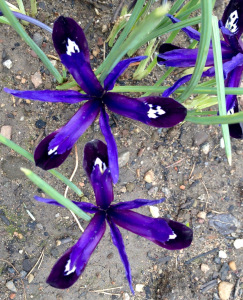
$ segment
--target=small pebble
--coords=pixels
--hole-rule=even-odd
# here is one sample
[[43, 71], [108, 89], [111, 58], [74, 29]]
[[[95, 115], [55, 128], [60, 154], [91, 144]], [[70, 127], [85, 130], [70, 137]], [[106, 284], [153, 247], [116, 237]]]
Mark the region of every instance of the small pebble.
[[237, 249], [239, 249], [243, 247], [243, 239], [236, 239], [234, 242], [234, 247]]
[[181, 185], [179, 188], [182, 190], [185, 190], [186, 186], [185, 188], [185, 185]]
[[34, 277], [34, 275], [33, 274], [29, 274], [28, 279], [28, 283], [31, 283], [33, 281]]
[[201, 264], [201, 271], [205, 273], [209, 271], [210, 269], [210, 267], [206, 264]]
[[148, 170], [150, 171], [146, 172], [144, 178], [145, 182], [150, 183], [152, 183], [154, 180], [154, 172], [152, 170]]
[[41, 72], [40, 74], [40, 72], [36, 72], [36, 73], [33, 74], [35, 75], [31, 75], [31, 81], [36, 89], [37, 88], [42, 84]]
[[36, 32], [37, 33], [34, 33], [33, 37], [33, 41], [40, 47], [41, 47], [44, 39], [42, 35], [40, 33]]
[[40, 129], [44, 128], [46, 126], [46, 122], [40, 119], [35, 122], [35, 126]]
[[230, 297], [230, 295], [233, 289], [234, 285], [231, 283], [223, 281], [222, 280], [219, 284], [218, 288], [219, 294], [220, 299], [223, 300], [228, 300]]
[[144, 288], [144, 284], [136, 284], [135, 291], [138, 292], [143, 292]]
[[225, 145], [223, 137], [220, 139], [220, 146], [223, 150], [225, 147]]
[[131, 182], [126, 184], [126, 188], [127, 192], [132, 192], [133, 191], [135, 187], [134, 183]]
[[206, 217], [206, 212], [202, 211], [200, 211], [197, 215], [197, 217], [204, 220]]
[[194, 137], [194, 144], [197, 146], [199, 146], [205, 142], [206, 142], [209, 136], [208, 135], [205, 131], [201, 131], [197, 133]]
[[105, 24], [103, 24], [102, 27], [102, 33], [104, 33], [108, 31], [108, 26]]
[[130, 300], [130, 297], [128, 293], [124, 293], [122, 299], [125, 300]]
[[11, 139], [12, 127], [8, 125], [5, 125], [1, 127], [1, 136], [2, 134], [5, 138], [10, 139]]
[[227, 258], [227, 255], [225, 251], [220, 250], [218, 256], [220, 257], [218, 258], [223, 258], [223, 259]]
[[150, 211], [151, 215], [155, 218], [158, 218], [160, 216], [159, 213], [159, 208], [155, 206], [149, 206]]
[[9, 281], [6, 283], [6, 287], [11, 291], [15, 293], [17, 292], [17, 290], [13, 282], [14, 281]]
[[11, 299], [15, 299], [16, 295], [15, 293], [11, 293], [9, 297]]
[[209, 143], [204, 144], [201, 148], [203, 153], [206, 155], [208, 154], [210, 150], [210, 146]]
[[3, 66], [7, 68], [7, 69], [11, 69], [13, 64], [11, 60], [9, 59], [3, 62]]
[[25, 277], [27, 274], [27, 272], [23, 270], [19, 272], [21, 273], [20, 274], [21, 278], [25, 278]]
[[230, 261], [229, 264], [229, 266], [232, 271], [236, 271], [237, 269], [235, 261]]
[[127, 152], [120, 153], [118, 157], [118, 161], [119, 167], [124, 167], [128, 162], [130, 158], [130, 153], [129, 151], [125, 151]]

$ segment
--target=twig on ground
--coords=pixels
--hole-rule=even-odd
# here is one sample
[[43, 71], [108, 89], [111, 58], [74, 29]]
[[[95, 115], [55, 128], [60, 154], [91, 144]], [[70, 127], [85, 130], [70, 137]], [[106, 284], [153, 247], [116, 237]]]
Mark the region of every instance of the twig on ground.
[[211, 250], [196, 256], [184, 262], [184, 264], [189, 264], [195, 260], [202, 257], [206, 256], [219, 250], [218, 246], [217, 248], [215, 248]]
[[184, 160], [186, 159], [184, 158], [181, 159], [172, 164], [165, 167], [165, 168], [169, 168], [174, 166], [178, 164]]
[[44, 255], [44, 248], [43, 248], [39, 257], [37, 261], [30, 271], [28, 273], [26, 276], [26, 279], [28, 277], [40, 262], [42, 262], [42, 258]]

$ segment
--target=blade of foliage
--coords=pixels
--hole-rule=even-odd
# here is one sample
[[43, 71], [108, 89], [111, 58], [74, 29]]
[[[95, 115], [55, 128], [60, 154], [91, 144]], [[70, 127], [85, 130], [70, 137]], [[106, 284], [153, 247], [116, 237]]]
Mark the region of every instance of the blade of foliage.
[[[221, 49], [220, 36], [218, 24], [218, 20], [216, 16], [212, 16], [212, 38], [213, 46], [214, 60], [215, 72], [216, 84], [218, 101], [219, 113], [220, 116], [223, 116], [227, 115], [226, 108], [225, 94], [225, 90], [223, 72], [222, 54]], [[226, 154], [229, 164], [230, 165], [231, 165], [232, 159], [231, 146], [229, 130], [229, 126], [226, 124], [222, 124], [221, 129], [222, 127], [222, 133], [224, 141]]]
[[178, 99], [178, 101], [182, 102], [192, 94], [194, 88], [195, 88], [199, 81], [201, 77], [206, 61], [210, 43], [211, 35], [212, 13], [212, 2], [207, 0], [202, 0], [201, 3], [202, 10], [201, 29], [201, 37], [199, 45], [198, 54], [198, 55], [194, 71], [191, 79], [186, 90], [182, 93]]
[[[21, 147], [10, 140], [6, 138], [2, 135], [0, 133], [0, 142], [10, 148], [32, 162], [34, 162], [34, 160], [33, 155], [26, 150]], [[69, 186], [69, 188], [73, 190], [76, 194], [80, 196], [83, 194], [81, 190], [74, 184], [68, 179], [56, 170], [49, 170], [48, 172], [50, 173], [62, 181], [65, 185]]]
[[16, 31], [39, 57], [48, 70], [49, 70], [60, 84], [63, 81], [62, 77], [55, 67], [52, 64], [45, 54], [36, 44], [29, 36], [26, 32], [22, 27], [5, 2], [4, 0], [0, 1], [0, 9], [3, 13], [10, 23], [11, 25]]
[[34, 18], [36, 16], [37, 12], [37, 7], [36, 0], [30, 0], [31, 8], [31, 14]]
[[21, 171], [36, 185], [48, 195], [53, 199], [54, 199], [61, 204], [81, 218], [87, 221], [91, 219], [87, 214], [83, 212], [80, 208], [67, 198], [66, 198], [52, 187], [43, 180], [40, 177], [30, 170], [25, 168], [21, 168]]
[[[203, 117], [191, 116], [189, 113], [185, 119], [185, 121], [191, 122], [196, 124], [209, 125], [228, 124], [233, 124], [243, 122], [243, 112], [239, 112], [232, 115], [207, 117]], [[210, 114], [210, 110], [208, 113]]]

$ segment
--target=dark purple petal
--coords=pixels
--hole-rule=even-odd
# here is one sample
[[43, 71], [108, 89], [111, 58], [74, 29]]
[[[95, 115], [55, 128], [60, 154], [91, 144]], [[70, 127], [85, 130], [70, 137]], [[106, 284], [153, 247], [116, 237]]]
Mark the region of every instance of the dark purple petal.
[[78, 93], [80, 92], [70, 90], [66, 91], [45, 90], [41, 91], [24, 91], [12, 90], [4, 87], [4, 91], [13, 95], [21, 98], [34, 100], [48, 102], [58, 102], [69, 103], [71, 104], [80, 102], [86, 100], [92, 99], [92, 97], [88, 96], [89, 95]]
[[156, 205], [165, 201], [165, 198], [161, 198], [163, 199], [156, 200], [138, 199], [132, 201], [120, 202], [116, 204], [111, 205], [112, 209], [116, 210], [117, 211], [121, 210], [125, 210], [137, 208], [148, 205]]
[[70, 153], [72, 149], [71, 148], [69, 149], [65, 152], [61, 154], [56, 154], [54, 151], [53, 153], [49, 155], [48, 152], [48, 148], [50, 143], [55, 137], [58, 133], [60, 131], [55, 131], [49, 135], [40, 142], [35, 150], [34, 154], [34, 158], [36, 165], [44, 170], [48, 170], [51, 169], [56, 168], [62, 164], [68, 156]]
[[165, 53], [169, 52], [173, 50], [184, 49], [169, 43], [163, 43], [159, 48], [159, 54], [157, 58], [157, 62], [162, 65], [165, 60], [161, 56]]
[[[243, 139], [243, 122], [239, 123], [233, 124], [229, 124], [229, 128], [230, 136], [237, 139]], [[230, 111], [230, 113], [233, 114], [239, 112], [239, 110], [237, 100], [236, 101], [234, 106]]]
[[90, 100], [84, 104], [64, 126], [60, 129], [58, 133], [55, 137], [50, 143], [48, 148], [49, 152], [54, 152], [58, 154], [61, 154], [65, 152], [69, 149], [71, 149], [78, 139], [87, 129], [93, 122], [96, 118], [100, 110], [100, 101]]
[[101, 131], [105, 138], [107, 144], [109, 167], [114, 184], [116, 184], [119, 178], [119, 172], [118, 157], [118, 153], [116, 143], [113, 135], [110, 128], [109, 123], [109, 117], [104, 108], [101, 109], [100, 117], [99, 122], [100, 120], [100, 127]]
[[68, 123], [58, 130], [52, 133], [40, 142], [35, 151], [34, 156], [35, 161], [36, 165], [45, 170], [56, 168], [62, 164], [71, 152], [73, 146], [78, 139], [92, 123], [98, 115], [99, 111], [99, 102], [93, 100], [84, 104], [71, 119]]
[[84, 148], [83, 168], [85, 169], [86, 173], [90, 181], [91, 174], [94, 168], [95, 162], [98, 157], [107, 169], [108, 167], [109, 169], [108, 158], [107, 148], [106, 144], [99, 140], [95, 139], [87, 143], [86, 144]]
[[134, 290], [132, 286], [132, 279], [130, 266], [129, 262], [125, 249], [125, 247], [122, 236], [119, 230], [113, 222], [108, 218], [108, 223], [110, 227], [112, 240], [114, 245], [117, 247], [120, 257], [125, 269], [127, 279], [132, 293], [134, 294]]
[[[181, 29], [190, 37], [190, 38], [195, 40], [200, 41], [200, 36], [201, 34], [197, 31], [196, 30], [189, 26], [186, 27]], [[180, 20], [176, 18], [169, 14], [167, 14], [167, 18], [168, 16], [174, 24], [175, 23], [181, 22]]]
[[92, 96], [101, 96], [104, 90], [103, 89], [92, 70], [90, 65], [88, 44], [83, 31], [81, 27], [72, 19], [61, 16], [55, 21], [53, 29], [53, 35], [52, 35], [55, 48], [60, 57], [62, 62], [72, 75], [77, 82], [86, 93]]
[[191, 74], [187, 75], [186, 75], [182, 77], [177, 81], [174, 84], [174, 85], [167, 89], [162, 93], [162, 97], [167, 97], [169, 96], [174, 92], [182, 85], [187, 82], [190, 81], [190, 80], [192, 76]]
[[135, 57], [124, 60], [119, 62], [107, 76], [104, 81], [104, 89], [107, 90], [112, 90], [118, 77], [126, 70], [131, 63], [138, 62], [147, 58], [147, 56], [137, 56], [139, 57]]
[[102, 99], [110, 110], [121, 115], [144, 123], [151, 126], [158, 127], [163, 127], [165, 128], [172, 127], [184, 120], [186, 116], [187, 112], [186, 108], [172, 98], [154, 97], [131, 98], [120, 94], [108, 92]]
[[104, 169], [103, 170], [101, 159], [99, 163], [95, 163], [94, 168], [91, 174], [90, 179], [92, 185], [94, 190], [97, 206], [105, 210], [109, 207], [110, 203], [114, 200], [113, 189], [112, 180], [110, 170], [106, 168]]
[[178, 222], [173, 221], [168, 219], [164, 219], [172, 230], [173, 234], [167, 242], [161, 243], [156, 242], [156, 244], [169, 250], [179, 250], [190, 246], [191, 243], [193, 238], [193, 232], [190, 228], [183, 224]]
[[[233, 57], [230, 61], [223, 63], [223, 67], [224, 77], [226, 79], [229, 73], [239, 66], [241, 66], [243, 63], [243, 55], [242, 53], [238, 53], [237, 55]], [[205, 72], [204, 72], [207, 77], [207, 71]]]
[[[238, 66], [240, 67], [236, 67], [233, 71], [229, 72], [227, 77], [225, 81], [225, 87], [239, 87], [241, 82], [242, 74], [243, 70], [243, 66]], [[235, 95], [226, 95], [226, 106], [227, 112], [233, 108], [234, 107], [237, 100], [237, 96]]]
[[157, 244], [158, 243], [163, 243], [169, 240], [171, 234], [173, 236], [173, 231], [168, 225], [166, 221], [160, 218], [156, 218], [156, 219], [142, 215], [132, 211], [128, 210], [121, 210], [117, 211], [112, 208], [109, 212], [109, 216], [114, 223], [121, 227], [146, 238]]
[[242, 51], [242, 47], [237, 43], [238, 38], [240, 41], [240, 37], [243, 32], [243, 11], [242, 0], [231, 0], [226, 8], [222, 17], [222, 22], [224, 26], [225, 27], [232, 33], [235, 35], [231, 36], [233, 35], [228, 35], [223, 32], [224, 37], [225, 41], [236, 49], [240, 51]]
[[[85, 202], [81, 202], [71, 201], [75, 204], [81, 209], [85, 212], [93, 214], [94, 213], [98, 211], [98, 209], [94, 204]], [[40, 197], [38, 196], [34, 196], [34, 199], [40, 202], [57, 206], [64, 207], [64, 206], [60, 204], [60, 203], [53, 199], [49, 199]]]
[[100, 241], [104, 234], [106, 226], [105, 225], [105, 214], [99, 212], [95, 214], [95, 215], [76, 244], [71, 248], [57, 261], [52, 270], [47, 280], [47, 283], [55, 288], [64, 289], [68, 288], [74, 284], [78, 279], [84, 270], [86, 266], [91, 255]]

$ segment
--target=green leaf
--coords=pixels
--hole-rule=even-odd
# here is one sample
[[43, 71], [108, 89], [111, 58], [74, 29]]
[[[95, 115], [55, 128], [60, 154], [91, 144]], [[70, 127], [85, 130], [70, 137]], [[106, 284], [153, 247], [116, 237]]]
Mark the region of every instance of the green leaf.
[[67, 198], [66, 198], [57, 191], [43, 180], [40, 177], [30, 170], [25, 168], [21, 168], [21, 171], [36, 185], [53, 199], [54, 199], [59, 203], [64, 206], [78, 216], [83, 219], [87, 221], [91, 219], [87, 214], [83, 212], [80, 208]]
[[[218, 20], [216, 16], [212, 16], [212, 36], [213, 48], [214, 60], [215, 72], [216, 84], [218, 100], [219, 114], [220, 116], [224, 116], [227, 115], [226, 109], [225, 92], [224, 80], [223, 73], [222, 50], [221, 51], [220, 34], [218, 24]], [[222, 124], [221, 129], [222, 127], [222, 132], [224, 141], [226, 154], [229, 164], [230, 166], [232, 162], [231, 144], [230, 140], [229, 127], [227, 124]]]

